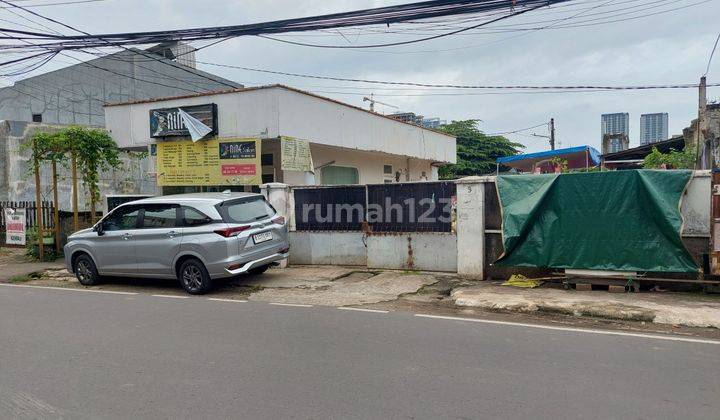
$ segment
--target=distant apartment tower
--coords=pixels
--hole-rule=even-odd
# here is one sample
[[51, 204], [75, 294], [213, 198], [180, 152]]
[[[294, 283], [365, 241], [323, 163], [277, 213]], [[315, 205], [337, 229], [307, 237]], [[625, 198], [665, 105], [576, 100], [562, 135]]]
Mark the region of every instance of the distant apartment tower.
[[624, 138], [629, 138], [629, 113], [614, 113], [610, 114], [601, 114], [601, 142], [608, 138], [607, 136], [612, 136], [607, 151], [603, 151], [606, 153], [618, 152], [627, 148], [627, 142], [622, 141], [622, 136], [614, 136], [617, 135], [624, 135]]
[[666, 140], [669, 138], [668, 133], [668, 113], [654, 113], [650, 114], [642, 114], [640, 118], [640, 144], [643, 145], [660, 141]]

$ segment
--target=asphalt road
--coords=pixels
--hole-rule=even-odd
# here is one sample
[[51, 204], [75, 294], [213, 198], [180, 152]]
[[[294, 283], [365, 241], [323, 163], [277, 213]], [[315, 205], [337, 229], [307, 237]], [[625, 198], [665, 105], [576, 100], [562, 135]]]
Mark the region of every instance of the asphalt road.
[[5, 286], [0, 288], [0, 418], [332, 418], [337, 419], [368, 418], [609, 419], [718, 418], [720, 407], [720, 344], [711, 340], [682, 341], [595, 332], [420, 317], [410, 313], [384, 313], [348, 311], [330, 307], [300, 307], [210, 300], [206, 297], [174, 298], [140, 294], [115, 294]]

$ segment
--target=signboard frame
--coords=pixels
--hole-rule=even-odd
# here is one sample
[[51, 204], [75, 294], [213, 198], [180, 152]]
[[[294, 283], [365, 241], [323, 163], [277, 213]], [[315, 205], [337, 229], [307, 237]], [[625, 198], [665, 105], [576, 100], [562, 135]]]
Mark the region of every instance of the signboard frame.
[[[18, 245], [22, 246], [26, 245], [27, 237], [27, 214], [25, 208], [17, 208], [11, 213], [8, 208], [3, 211], [6, 211], [5, 217], [6, 233], [5, 231], [7, 245]], [[21, 228], [10, 230], [11, 227], [19, 226]]]
[[157, 185], [161, 187], [178, 186], [221, 186], [260, 185], [262, 181], [262, 167], [261, 163], [262, 139], [257, 137], [232, 137], [228, 138], [215, 138], [193, 143], [185, 140], [157, 142], [156, 175]]
[[[184, 124], [178, 110], [181, 109], [192, 116], [199, 120], [213, 130], [203, 138], [212, 138], [218, 134], [218, 109], [217, 104], [213, 103], [206, 104], [153, 109], [149, 110], [149, 129], [151, 138], [182, 137], [190, 137], [190, 132]], [[164, 129], [158, 127], [164, 123], [160, 120], [165, 119], [165, 124], [169, 124], [172, 126]], [[211, 113], [211, 118], [206, 118], [200, 114]], [[183, 128], [172, 128], [179, 126]]]

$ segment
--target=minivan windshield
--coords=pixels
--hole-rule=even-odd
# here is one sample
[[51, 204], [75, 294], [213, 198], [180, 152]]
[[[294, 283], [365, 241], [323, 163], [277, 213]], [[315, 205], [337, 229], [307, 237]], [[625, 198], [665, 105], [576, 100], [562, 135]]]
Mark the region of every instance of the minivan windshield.
[[256, 196], [223, 202], [217, 207], [224, 221], [228, 223], [248, 223], [271, 217], [275, 215], [275, 211], [269, 203], [265, 200], [263, 196]]

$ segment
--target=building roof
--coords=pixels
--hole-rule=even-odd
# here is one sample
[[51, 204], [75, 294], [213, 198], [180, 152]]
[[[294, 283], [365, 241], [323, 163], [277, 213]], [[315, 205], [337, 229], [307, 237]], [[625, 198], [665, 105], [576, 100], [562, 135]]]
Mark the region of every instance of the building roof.
[[171, 100], [208, 96], [229, 94], [271, 89], [283, 89], [337, 104], [350, 108], [374, 115], [375, 116], [388, 119], [401, 124], [405, 124], [425, 130], [432, 131], [454, 139], [456, 139], [456, 137], [439, 130], [399, 120], [388, 115], [379, 114], [354, 105], [299, 89], [294, 88], [283, 84], [272, 84], [260, 86], [236, 88], [185, 95], [168, 97], [109, 103], [105, 104], [104, 107], [112, 107], [148, 103], [161, 102]]
[[667, 153], [673, 150], [682, 150], [686, 144], [683, 136], [679, 135], [666, 140], [647, 144], [617, 152], [605, 154], [601, 156], [602, 160], [606, 163], [613, 161], [639, 159], [643, 159], [652, 152], [652, 148], [656, 148], [663, 153]]
[[568, 160], [568, 167], [572, 169], [586, 166], [586, 153], [588, 158], [589, 156], [591, 167], [600, 164], [600, 153], [592, 147], [586, 145], [574, 147], [552, 150], [540, 152], [501, 157], [497, 158], [496, 163], [525, 171], [531, 171], [535, 164], [557, 157]]

